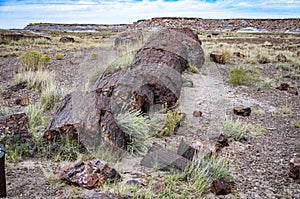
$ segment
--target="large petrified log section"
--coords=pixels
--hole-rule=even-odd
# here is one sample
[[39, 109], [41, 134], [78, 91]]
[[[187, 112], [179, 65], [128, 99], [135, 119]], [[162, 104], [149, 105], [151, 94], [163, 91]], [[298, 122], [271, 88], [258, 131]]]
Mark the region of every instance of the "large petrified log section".
[[106, 143], [125, 149], [131, 141], [124, 133], [117, 123], [114, 116], [122, 111], [124, 106], [142, 111], [146, 114], [157, 104], [166, 104], [170, 106], [174, 105], [179, 98], [182, 84], [181, 73], [190, 65], [200, 68], [204, 62], [204, 56], [200, 41], [197, 36], [189, 29], [165, 29], [153, 34], [140, 50], [138, 51], [130, 68], [130, 70], [106, 71], [98, 78], [91, 91], [87, 92], [73, 92], [65, 98], [54, 115], [44, 134], [45, 138], [52, 140], [60, 136], [67, 133], [79, 138], [82, 143], [89, 149], [99, 146], [99, 144]]

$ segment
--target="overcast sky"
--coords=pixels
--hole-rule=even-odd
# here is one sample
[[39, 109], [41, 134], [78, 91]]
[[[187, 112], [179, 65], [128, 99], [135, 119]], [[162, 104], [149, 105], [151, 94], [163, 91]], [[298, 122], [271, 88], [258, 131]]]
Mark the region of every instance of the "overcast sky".
[[250, 1], [236, 0], [145, 0], [119, 0], [115, 1], [103, 0], [71, 0], [67, 1], [59, 0], [12, 0], [10, 1], [0, 0], [0, 28], [23, 28], [29, 23], [47, 22], [52, 23], [83, 23], [110, 24], [131, 23], [140, 19], [148, 19], [154, 17], [189, 17], [212, 18], [300, 18], [300, 0], [254, 0]]

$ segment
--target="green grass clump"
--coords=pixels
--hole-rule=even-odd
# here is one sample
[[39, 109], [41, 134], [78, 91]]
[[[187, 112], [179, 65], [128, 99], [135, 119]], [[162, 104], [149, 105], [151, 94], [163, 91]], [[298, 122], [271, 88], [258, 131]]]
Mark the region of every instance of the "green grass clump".
[[25, 112], [29, 120], [29, 128], [32, 129], [39, 127], [43, 128], [46, 127], [47, 123], [47, 121], [44, 115], [43, 114], [42, 109], [40, 104], [30, 104], [27, 108], [26, 106]]
[[245, 139], [245, 135], [249, 129], [250, 125], [239, 121], [239, 120], [234, 121], [231, 119], [227, 120], [223, 123], [223, 133], [229, 137], [234, 139], [235, 140], [239, 141], [243, 139]]
[[64, 59], [65, 55], [64, 57], [64, 54], [60, 53], [57, 53], [55, 56], [56, 60], [60, 60]]
[[155, 135], [159, 137], [168, 136], [169, 136], [173, 135], [175, 130], [178, 127], [180, 120], [181, 122], [182, 116], [177, 108], [176, 110], [168, 110], [165, 116], [165, 119], [163, 128], [156, 133]]
[[41, 103], [44, 110], [48, 110], [55, 111], [59, 105], [59, 104], [64, 97], [66, 96], [67, 92], [66, 90], [62, 89], [58, 89], [55, 84], [50, 84], [49, 86], [42, 90]]
[[35, 70], [43, 69], [49, 62], [51, 58], [49, 55], [45, 55], [39, 52], [35, 51], [28, 51], [23, 53], [22, 53], [20, 57], [19, 56], [19, 61], [22, 67], [23, 68], [20, 68], [19, 72], [26, 71], [37, 71]]
[[97, 52], [93, 52], [91, 55], [91, 58], [94, 59], [98, 59], [99, 55]]
[[300, 120], [293, 120], [291, 124], [292, 126], [292, 127], [296, 128], [300, 128]]
[[285, 107], [280, 107], [282, 108], [278, 108], [276, 111], [272, 112], [276, 115], [287, 114], [291, 114], [292, 112], [291, 108]]
[[128, 136], [129, 140], [129, 144], [128, 151], [133, 154], [142, 155], [146, 154], [149, 144], [150, 125], [151, 125], [149, 118], [143, 116], [141, 112], [136, 110], [125, 110], [124, 107], [121, 113], [117, 114], [115, 118], [116, 118], [118, 124], [125, 134]]
[[231, 68], [228, 75], [227, 82], [233, 85], [234, 86], [242, 85], [251, 86], [255, 84], [255, 83], [259, 81], [259, 73], [254, 69], [248, 68], [250, 67], [240, 66], [236, 66], [232, 68]]

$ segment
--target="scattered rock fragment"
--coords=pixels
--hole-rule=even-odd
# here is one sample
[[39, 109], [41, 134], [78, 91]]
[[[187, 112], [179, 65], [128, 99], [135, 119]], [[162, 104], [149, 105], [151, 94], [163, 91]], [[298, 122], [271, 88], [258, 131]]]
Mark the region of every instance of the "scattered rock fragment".
[[106, 162], [98, 159], [94, 159], [92, 160], [78, 163], [72, 167], [66, 167], [61, 169], [57, 175], [59, 179], [68, 183], [80, 186], [86, 188], [95, 188], [100, 187], [103, 183], [107, 182], [111, 182], [118, 181], [121, 177], [119, 173], [113, 168], [110, 168]]
[[141, 164], [143, 166], [151, 168], [157, 168], [162, 171], [168, 171], [173, 168], [178, 170], [180, 171], [184, 171], [184, 170], [187, 166], [191, 164], [191, 161], [181, 156], [176, 154], [169, 150], [157, 144], [153, 144], [153, 145], [148, 151], [144, 158], [142, 159]]
[[295, 157], [291, 159], [290, 162], [289, 176], [296, 180], [299, 180], [299, 184], [300, 182], [300, 158], [296, 157]]
[[218, 178], [214, 180], [211, 186], [211, 191], [217, 195], [226, 195], [230, 193], [231, 193], [231, 186], [226, 180], [221, 178]]
[[202, 112], [200, 111], [194, 111], [193, 114], [194, 117], [202, 117]]
[[29, 125], [27, 115], [24, 113], [16, 113], [18, 114], [7, 115], [9, 116], [4, 116], [0, 117], [0, 138], [3, 134], [7, 137], [15, 140], [16, 138], [17, 140], [24, 139], [31, 138], [31, 137], [28, 132], [28, 129]]
[[243, 117], [247, 116], [250, 116], [251, 110], [251, 108], [249, 107], [245, 108], [241, 108], [235, 107], [233, 110], [234, 114], [241, 116], [245, 116]]
[[18, 99], [16, 99], [15, 103], [16, 105], [27, 106], [29, 105], [29, 100], [28, 96], [23, 96], [19, 97]]
[[199, 148], [199, 146], [197, 150], [197, 146], [195, 147], [196, 146], [191, 146], [186, 143], [182, 137], [180, 144], [178, 148], [177, 154], [192, 161]]
[[69, 37], [65, 36], [60, 38], [60, 42], [66, 43], [69, 42], [75, 42], [75, 39], [73, 37]]
[[298, 95], [298, 91], [293, 88], [292, 89], [288, 83], [281, 83], [279, 87], [276, 87], [276, 89], [283, 91], [287, 91], [289, 93], [294, 95]]
[[211, 52], [210, 55], [210, 61], [215, 62], [221, 64], [223, 64], [222, 57], [223, 57], [223, 53], [222, 52], [214, 51], [215, 52]]
[[245, 56], [245, 55], [239, 52], [235, 52], [232, 54], [239, 58], [244, 58]]
[[221, 148], [223, 148], [227, 146], [229, 146], [228, 140], [228, 136], [224, 135], [225, 134], [220, 134], [220, 135], [215, 145], [215, 150], [216, 152], [221, 150]]

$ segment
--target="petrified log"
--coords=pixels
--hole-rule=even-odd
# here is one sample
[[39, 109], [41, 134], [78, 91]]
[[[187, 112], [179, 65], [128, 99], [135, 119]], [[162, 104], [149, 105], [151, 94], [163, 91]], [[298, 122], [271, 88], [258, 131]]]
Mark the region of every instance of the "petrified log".
[[25, 113], [16, 113], [18, 114], [7, 115], [9, 116], [4, 116], [0, 117], [0, 137], [4, 134], [7, 139], [18, 139], [16, 140], [31, 138], [31, 137], [28, 132], [28, 126], [29, 126], [27, 117]]
[[177, 154], [191, 161], [192, 161], [194, 157], [198, 150], [195, 148], [187, 144], [184, 140], [185, 139], [181, 139], [181, 141], [177, 151]]
[[117, 122], [114, 118], [114, 114], [118, 114], [123, 106], [127, 106], [148, 113], [153, 106], [157, 104], [167, 104], [169, 107], [175, 105], [180, 96], [182, 82], [181, 73], [187, 68], [187, 64], [200, 68], [204, 62], [204, 55], [199, 38], [189, 29], [166, 29], [152, 35], [145, 45], [139, 50], [134, 59], [133, 63], [128, 71], [106, 71], [98, 78], [92, 89], [92, 92], [75, 92], [65, 98], [58, 109], [44, 134], [47, 139], [51, 140], [63, 133], [73, 134], [75, 137], [79, 135], [80, 140], [85, 139], [86, 144], [93, 146], [106, 142], [126, 150], [131, 141], [118, 126]]
[[169, 150], [157, 144], [154, 144], [149, 150], [141, 162], [141, 165], [144, 166], [152, 168], [157, 168], [160, 170], [164, 171], [168, 171], [173, 168], [183, 171], [185, 168], [191, 164], [191, 161], [181, 156], [176, 154]]
[[91, 150], [97, 148], [104, 142], [106, 142], [126, 150], [126, 137], [119, 127], [111, 112], [110, 99], [102, 95], [95, 92], [73, 92], [65, 97], [61, 103], [44, 133], [44, 136], [47, 140], [52, 141], [60, 138], [62, 134], [67, 134], [74, 138], [79, 138], [86, 148]]
[[118, 181], [121, 177], [119, 173], [113, 168], [110, 168], [107, 163], [101, 160], [97, 159], [94, 159], [87, 162], [81, 162], [72, 167], [66, 167], [60, 170], [58, 174], [58, 178], [68, 183], [77, 185], [81, 186], [85, 188], [95, 188], [100, 187], [103, 183], [107, 182], [111, 182]]

